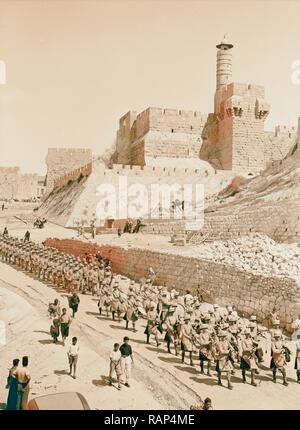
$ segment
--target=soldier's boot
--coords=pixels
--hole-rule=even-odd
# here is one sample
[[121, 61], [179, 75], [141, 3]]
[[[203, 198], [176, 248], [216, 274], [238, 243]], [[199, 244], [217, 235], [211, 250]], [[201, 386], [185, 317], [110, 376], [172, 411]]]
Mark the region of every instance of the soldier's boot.
[[210, 361], [208, 361], [207, 368], [207, 376], [212, 376], [211, 372], [210, 371], [211, 365]]
[[150, 342], [150, 335], [147, 334], [147, 344], [151, 343]]
[[160, 343], [157, 335], [155, 336], [156, 344], [157, 347], [161, 345], [161, 343]]
[[126, 329], [128, 329], [128, 323], [129, 323], [126, 319]]
[[114, 322], [115, 319], [115, 311], [112, 311], [112, 318]]
[[182, 351], [182, 358], [181, 362], [184, 363], [185, 355], [185, 351]]
[[175, 349], [175, 356], [178, 356], [178, 352], [177, 345], [176, 343], [174, 347]]
[[276, 383], [276, 370], [273, 370], [273, 382]]
[[200, 361], [200, 364], [201, 374], [204, 374], [204, 365], [203, 361]]
[[194, 366], [193, 360], [192, 357], [192, 352], [189, 353], [190, 357], [190, 365], [193, 366]]
[[230, 374], [231, 376], [230, 372], [227, 372], [227, 377], [228, 385], [228, 389], [232, 390], [233, 388], [233, 387], [230, 380]]
[[171, 353], [171, 349], [170, 348], [171, 342], [169, 341], [167, 341], [167, 349], [168, 353]]
[[255, 375], [254, 377], [255, 373], [254, 371], [251, 371], [251, 386], [252, 384], [255, 388], [257, 385], [257, 383], [255, 381]]
[[288, 386], [287, 378], [286, 375], [286, 371], [284, 370], [282, 371], [283, 379], [283, 384], [284, 386]]
[[242, 370], [243, 383], [246, 384], [247, 383], [246, 378], [246, 371], [244, 370]]
[[300, 385], [300, 370], [297, 370], [297, 383], [299, 383]]
[[221, 379], [221, 372], [218, 372], [218, 385], [222, 386], [223, 385]]
[[133, 327], [133, 332], [136, 333], [137, 331], [135, 326], [135, 322], [132, 323]]
[[102, 309], [103, 308], [99, 307], [99, 314], [102, 315]]

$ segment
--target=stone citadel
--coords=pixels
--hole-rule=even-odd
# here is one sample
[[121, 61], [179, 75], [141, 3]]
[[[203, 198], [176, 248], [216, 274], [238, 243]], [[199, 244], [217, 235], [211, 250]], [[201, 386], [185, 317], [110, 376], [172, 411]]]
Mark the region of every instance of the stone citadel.
[[[140, 113], [131, 110], [120, 118], [116, 139], [116, 147], [111, 159], [116, 175], [122, 166], [140, 166], [143, 170], [138, 173], [139, 180], [148, 184], [159, 174], [168, 176], [167, 183], [176, 183], [186, 181], [186, 172], [196, 180], [205, 177], [205, 191], [207, 196], [225, 187], [237, 174], [249, 177], [256, 175], [274, 161], [283, 159], [297, 141], [297, 127], [278, 125], [273, 132], [264, 130], [264, 122], [270, 111], [270, 104], [265, 100], [264, 88], [260, 86], [233, 82], [232, 69], [232, 57], [233, 45], [227, 42], [225, 38], [217, 47], [216, 88], [214, 99], [214, 112], [207, 114], [201, 112], [151, 107]], [[47, 173], [46, 178], [36, 177], [32, 186], [33, 175], [14, 176], [11, 170], [0, 167], [0, 198], [26, 199], [48, 194], [55, 188], [76, 179], [81, 175], [87, 177], [93, 172], [108, 170], [94, 158], [90, 149], [60, 148], [50, 148], [46, 157]], [[8, 176], [13, 188], [8, 190], [5, 184], [8, 180]], [[114, 177], [113, 184], [117, 180], [113, 172], [102, 173]], [[84, 210], [91, 213], [91, 207]], [[46, 187], [40, 190], [39, 185]]]
[[[284, 159], [296, 144], [298, 137], [297, 127], [276, 126], [274, 132], [264, 131], [264, 122], [270, 111], [270, 104], [265, 100], [264, 88], [258, 85], [234, 83], [232, 75], [232, 55], [233, 45], [228, 43], [225, 38], [217, 47], [216, 87], [213, 113], [205, 114], [198, 111], [191, 111], [151, 107], [138, 114], [134, 111], [130, 111], [120, 118], [116, 139], [116, 147], [108, 166], [92, 155], [90, 151], [83, 149], [49, 149], [47, 157], [47, 197], [40, 213], [68, 227], [74, 226], [75, 221], [82, 217], [89, 218], [94, 217], [97, 204], [97, 186], [102, 183], [108, 183], [118, 188], [119, 176], [126, 175], [129, 184], [138, 183], [145, 185], [149, 191], [151, 183], [157, 182], [168, 185], [200, 182], [204, 185], [205, 195], [208, 199], [228, 186], [235, 177], [242, 176], [247, 179], [257, 175], [273, 163]], [[170, 232], [168, 227], [163, 228], [161, 222], [147, 228], [154, 232]], [[98, 220], [98, 226], [103, 225], [103, 220]]]

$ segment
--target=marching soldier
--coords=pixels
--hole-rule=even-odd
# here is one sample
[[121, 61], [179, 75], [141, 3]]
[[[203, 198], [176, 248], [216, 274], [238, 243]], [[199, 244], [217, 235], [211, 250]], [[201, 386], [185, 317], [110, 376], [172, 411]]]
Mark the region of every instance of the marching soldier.
[[157, 347], [160, 345], [158, 334], [159, 333], [158, 328], [160, 321], [156, 309], [155, 311], [156, 306], [156, 302], [151, 302], [150, 307], [149, 305], [149, 310], [147, 313], [147, 325], [144, 333], [146, 334], [147, 338], [147, 344], [151, 343], [150, 342], [150, 336], [153, 335], [155, 339]]
[[185, 353], [187, 352], [189, 353], [190, 361], [190, 366], [194, 366], [192, 357], [193, 349], [193, 328], [190, 321], [190, 316], [185, 314], [184, 319], [184, 323], [181, 327], [181, 331], [182, 357], [182, 363], [184, 363], [185, 359]]
[[257, 346], [257, 343], [252, 339], [251, 334], [249, 329], [246, 329], [244, 333], [245, 337], [241, 342], [242, 352], [240, 367], [242, 371], [243, 383], [246, 383], [246, 371], [250, 369], [251, 375], [251, 385], [256, 387], [257, 385], [255, 381], [255, 370], [258, 369], [255, 358], [255, 354]]
[[207, 362], [207, 376], [212, 376], [210, 372], [211, 366], [213, 359], [213, 340], [209, 332], [208, 328], [208, 324], [202, 324], [199, 328], [200, 333], [197, 337], [197, 342], [199, 346], [199, 355], [201, 374], [204, 374], [204, 362]]
[[174, 344], [175, 352], [176, 357], [178, 354], [178, 349], [177, 351], [179, 339], [178, 336], [178, 322], [176, 314], [175, 316], [174, 314], [176, 310], [177, 305], [172, 304], [169, 308], [169, 309], [164, 322], [166, 329], [165, 342], [166, 340], [167, 345], [167, 349], [168, 353], [172, 353], [171, 352], [170, 346], [172, 342]]
[[216, 370], [218, 374], [218, 385], [223, 386], [221, 378], [222, 373], [226, 373], [228, 385], [228, 389], [232, 390], [233, 388], [231, 381], [231, 373], [233, 369], [233, 365], [230, 359], [231, 354], [233, 349], [229, 342], [226, 338], [226, 332], [220, 331], [218, 335], [219, 340], [215, 344], [217, 362], [216, 365]]
[[272, 369], [273, 373], [273, 382], [276, 383], [276, 375], [278, 369], [282, 374], [283, 378], [283, 385], [288, 386], [286, 375], [286, 365], [285, 348], [286, 348], [282, 340], [281, 339], [281, 334], [282, 333], [278, 332], [273, 334], [274, 340], [271, 345], [271, 353], [272, 357], [270, 367]]
[[272, 328], [270, 329], [271, 341], [273, 342], [275, 339], [274, 335], [280, 333], [280, 340], [283, 340], [283, 336], [282, 332], [280, 328], [280, 320], [278, 319], [274, 319], [273, 322]]

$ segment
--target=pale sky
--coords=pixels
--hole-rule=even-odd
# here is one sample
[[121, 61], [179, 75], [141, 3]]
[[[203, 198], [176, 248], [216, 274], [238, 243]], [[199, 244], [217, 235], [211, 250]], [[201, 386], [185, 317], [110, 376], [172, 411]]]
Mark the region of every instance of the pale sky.
[[267, 99], [271, 104], [271, 111], [265, 127], [270, 131], [277, 123], [296, 125], [300, 110], [300, 85], [293, 85], [291, 79], [293, 61], [300, 60], [300, 1], [159, 1], [129, 1], [125, 0], [73, 1], [27, 1], [1, 0], [0, 5], [0, 59], [6, 63], [6, 85], [0, 85], [0, 166], [20, 165], [24, 172], [46, 173], [44, 161], [48, 147], [89, 147], [98, 155], [114, 141], [119, 118], [129, 110], [141, 111], [150, 106], [196, 110], [207, 113], [212, 111], [215, 86], [216, 45], [226, 32], [233, 45], [233, 81], [264, 85]]

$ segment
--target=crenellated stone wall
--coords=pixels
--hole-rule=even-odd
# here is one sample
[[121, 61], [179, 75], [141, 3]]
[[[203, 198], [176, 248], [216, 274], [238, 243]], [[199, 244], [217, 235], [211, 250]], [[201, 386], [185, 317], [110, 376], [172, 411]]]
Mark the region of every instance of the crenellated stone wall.
[[201, 135], [207, 116], [197, 111], [191, 111], [150, 107], [144, 111], [137, 115], [136, 112], [130, 111], [120, 119], [119, 129], [117, 133], [117, 150], [115, 156], [114, 161], [119, 164], [148, 165], [147, 158], [156, 158], [165, 157], [170, 159], [183, 158], [199, 160], [199, 152], [202, 142]]
[[0, 199], [8, 200], [12, 199], [19, 200], [29, 200], [40, 197], [44, 188], [43, 185], [43, 178], [34, 173], [30, 174], [21, 174], [20, 167], [0, 167]]
[[15, 197], [17, 193], [18, 187], [18, 180], [20, 173], [20, 168], [18, 167], [0, 167], [0, 198], [3, 199], [11, 199]]
[[70, 171], [80, 168], [92, 162], [92, 153], [90, 149], [66, 148], [49, 148], [46, 158], [47, 171], [46, 184], [46, 193], [49, 193], [54, 187], [55, 181], [60, 177], [66, 175]]

